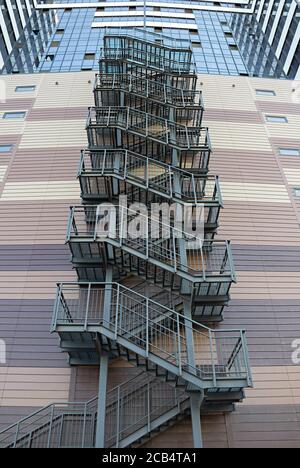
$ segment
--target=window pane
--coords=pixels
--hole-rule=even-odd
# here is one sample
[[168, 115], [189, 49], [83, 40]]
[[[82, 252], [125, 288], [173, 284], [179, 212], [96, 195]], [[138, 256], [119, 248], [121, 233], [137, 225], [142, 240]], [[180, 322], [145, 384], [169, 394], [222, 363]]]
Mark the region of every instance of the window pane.
[[257, 95], [270, 96], [276, 96], [276, 95], [275, 91], [271, 90], [269, 90], [257, 89], [256, 92]]
[[13, 146], [14, 145], [8, 144], [10, 145], [0, 145], [0, 153], [7, 153], [11, 151]]
[[266, 117], [267, 122], [274, 123], [288, 123], [288, 119], [286, 117], [282, 116], [266, 116]]
[[35, 91], [36, 87], [35, 85], [32, 85], [28, 86], [17, 86], [15, 90], [15, 92], [31, 92]]
[[3, 115], [3, 119], [24, 119], [26, 115], [26, 112], [5, 112]]
[[300, 147], [299, 149], [295, 148], [280, 148], [279, 151], [280, 155], [287, 156], [300, 156]]

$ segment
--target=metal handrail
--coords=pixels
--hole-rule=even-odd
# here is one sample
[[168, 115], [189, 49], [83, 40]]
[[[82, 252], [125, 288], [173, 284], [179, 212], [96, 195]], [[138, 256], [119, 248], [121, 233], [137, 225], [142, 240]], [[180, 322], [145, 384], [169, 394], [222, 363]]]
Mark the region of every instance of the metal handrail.
[[[61, 327], [80, 326], [86, 321], [95, 330], [96, 324], [112, 332], [115, 340], [123, 339], [135, 345], [146, 359], [152, 359], [152, 355], [161, 358], [163, 367], [174, 366], [178, 369], [177, 373], [181, 376], [185, 372], [202, 380], [202, 385], [205, 380], [211, 381], [214, 387], [218, 387], [220, 381], [243, 379], [251, 382], [251, 376], [244, 330], [213, 330], [192, 320], [177, 312], [117, 283], [99, 283], [91, 284], [92, 297], [88, 307], [82, 307], [82, 299], [87, 297], [85, 293], [88, 284], [61, 283], [58, 287], [69, 307], [69, 312], [72, 317], [72, 321], [66, 316], [63, 308], [56, 308], [53, 320], [53, 331]], [[197, 356], [201, 356], [201, 361], [192, 366], [187, 352], [188, 340], [192, 333], [194, 349], [198, 349]], [[109, 318], [103, 317], [103, 303], [105, 291], [110, 291], [111, 299]], [[84, 317], [88, 309], [88, 318]]]
[[[53, 422], [62, 415], [70, 415], [79, 414], [85, 416], [85, 412], [87, 412], [90, 406], [94, 404], [97, 398], [93, 398], [86, 402], [56, 402], [48, 405], [36, 411], [21, 419], [17, 422], [0, 431], [0, 445], [5, 447], [10, 446], [16, 447], [18, 442], [32, 436], [32, 434], [36, 433], [40, 430], [46, 428], [47, 430], [47, 440], [44, 445], [48, 447], [51, 445], [52, 427]], [[21, 432], [23, 424], [25, 424], [25, 428], [23, 428], [23, 433]], [[5, 440], [1, 436], [6, 435]], [[55, 413], [57, 409], [58, 414]]]
[[147, 98], [151, 97], [151, 99], [168, 104], [174, 107], [192, 109], [204, 109], [204, 106], [202, 92], [197, 90], [180, 89], [155, 81], [140, 77], [138, 78], [131, 75], [119, 73], [102, 73], [96, 75], [94, 86], [94, 91], [106, 89], [116, 89], [140, 95], [141, 96]]
[[[107, 392], [106, 416], [107, 421], [106, 430], [106, 446], [118, 445], [125, 438], [133, 434], [146, 425], [151, 429], [151, 424], [158, 419], [166, 412], [178, 407], [178, 415], [181, 410], [181, 406], [189, 397], [184, 391], [170, 386], [156, 378], [143, 372]], [[73, 448], [82, 448], [94, 446], [95, 427], [88, 425], [88, 416], [96, 422], [97, 418], [97, 407], [98, 395], [87, 402], [59, 402], [48, 405], [21, 419], [0, 432], [0, 447], [17, 447], [20, 442], [24, 441], [28, 449], [32, 441], [45, 433], [45, 437], [39, 444], [39, 448], [58, 448], [63, 446], [62, 441], [66, 439]], [[68, 433], [68, 427], [63, 427], [63, 420], [68, 414], [75, 417], [74, 421], [79, 423], [79, 431]], [[141, 406], [140, 404], [146, 389], [148, 402], [154, 398], [155, 404]], [[69, 408], [73, 410], [68, 413], [60, 412], [56, 413], [56, 409]], [[130, 406], [130, 422], [126, 418], [126, 409]], [[58, 422], [60, 427], [58, 434], [56, 434], [54, 425]], [[20, 434], [20, 429], [25, 422], [26, 425]], [[86, 439], [90, 430], [90, 441]], [[1, 438], [6, 435], [1, 445]], [[119, 411], [115, 411], [116, 406]]]
[[155, 40], [151, 40], [153, 35], [149, 34], [145, 31], [143, 35], [137, 36], [132, 32], [128, 33], [126, 30], [120, 33], [104, 35], [103, 47], [102, 52], [105, 59], [123, 60], [125, 59], [130, 60], [138, 64], [143, 63], [147, 68], [152, 67], [161, 70], [169, 70], [173, 72], [189, 72], [192, 70], [195, 74], [196, 70], [195, 60], [193, 61], [193, 54], [191, 46], [187, 47], [180, 47], [178, 42], [160, 35], [155, 37]]
[[[222, 196], [218, 176], [196, 176], [195, 174], [137, 153], [127, 150], [122, 149], [102, 150], [91, 150], [87, 149], [82, 151], [78, 166], [77, 177], [115, 176], [132, 184], [155, 192], [159, 192], [161, 196], [170, 199], [176, 198], [180, 202], [197, 204], [206, 203], [207, 207], [210, 203], [222, 207]], [[151, 166], [151, 173], [149, 173], [149, 166]]]
[[[236, 281], [235, 269], [232, 261], [230, 241], [217, 239], [207, 240], [192, 234], [184, 232], [182, 228], [171, 226], [154, 217], [148, 216], [139, 212], [123, 206], [101, 204], [97, 206], [91, 205], [72, 207], [69, 220], [66, 238], [66, 242], [72, 242], [83, 239], [93, 242], [106, 242], [116, 247], [126, 249], [134, 255], [152, 262], [160, 262], [162, 268], [175, 272], [181, 276], [192, 281], [200, 278], [204, 281], [219, 278], [223, 281]], [[122, 225], [121, 218], [126, 220], [127, 224], [137, 216], [144, 227], [143, 235], [137, 238], [129, 235], [126, 231], [121, 232]], [[108, 229], [101, 230], [101, 221], [104, 211], [115, 215], [110, 217]], [[188, 259], [181, 258], [179, 242], [183, 243]], [[86, 222], [86, 216], [88, 212], [89, 225]], [[162, 242], [158, 244], [156, 234]], [[176, 222], [180, 222], [177, 217]]]
[[[149, 138], [165, 145], [169, 145], [184, 150], [194, 150], [199, 151], [202, 147], [211, 151], [211, 146], [208, 129], [207, 127], [190, 127], [176, 123], [167, 120], [130, 107], [114, 106], [107, 106], [98, 108], [94, 107], [89, 108], [86, 126], [88, 133], [94, 128], [113, 127], [132, 132], [144, 138]], [[89, 146], [94, 146], [91, 141]]]
[[[177, 38], [158, 33], [153, 32], [138, 28], [131, 29], [117, 28], [110, 28], [105, 28], [104, 39], [112, 37], [118, 38], [119, 37], [127, 37], [131, 39], [136, 39], [145, 42], [160, 46], [164, 48], [169, 47], [173, 50], [177, 48], [179, 50], [183, 49], [192, 52], [191, 44], [191, 40], [182, 38]], [[164, 44], [160, 44], [154, 41], [158, 39], [166, 40]], [[150, 39], [153, 38], [153, 41]], [[169, 45], [166, 44], [169, 43]]]
[[[133, 378], [111, 390], [107, 396], [107, 401], [106, 424], [107, 429], [106, 438], [106, 446], [114, 446], [118, 448], [120, 444], [124, 439], [147, 425], [148, 432], [151, 432], [151, 426], [154, 421], [166, 412], [176, 407], [179, 414], [181, 409], [181, 404], [190, 397], [181, 389], [180, 390], [144, 372], [142, 372]], [[127, 418], [126, 411], [130, 414], [130, 418]], [[153, 405], [153, 397], [156, 401]]]

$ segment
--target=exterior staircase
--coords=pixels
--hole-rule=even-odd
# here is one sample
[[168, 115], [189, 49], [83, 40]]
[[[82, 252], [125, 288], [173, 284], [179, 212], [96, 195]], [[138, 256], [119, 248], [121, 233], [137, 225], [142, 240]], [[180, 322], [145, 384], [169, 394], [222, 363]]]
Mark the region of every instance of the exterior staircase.
[[[99, 353], [105, 351], [113, 358], [120, 357], [175, 386], [190, 391], [202, 390], [211, 398], [213, 394], [230, 392], [237, 389], [241, 393], [243, 388], [251, 383], [250, 371], [247, 354], [247, 347], [244, 332], [237, 330], [212, 330], [189, 319], [183, 315], [118, 283], [110, 283], [81, 285], [69, 283], [59, 284], [53, 320], [52, 331], [59, 334], [62, 348], [69, 353], [70, 365], [96, 365], [99, 361]], [[190, 363], [190, 352], [195, 353], [195, 363]]]
[[[208, 129], [202, 126], [204, 108], [201, 94], [197, 89], [197, 78], [189, 42], [170, 38], [143, 30], [110, 30], [106, 33], [94, 89], [95, 107], [90, 108], [86, 126], [89, 147], [81, 153], [78, 172], [83, 205], [71, 208], [66, 239], [79, 282], [58, 284], [51, 329], [59, 335], [61, 349], [68, 355], [70, 366], [100, 366], [100, 385], [106, 385], [108, 359], [122, 358], [137, 369], [137, 376], [106, 393], [106, 409], [102, 395], [87, 402], [54, 403], [21, 420], [0, 433], [0, 447], [114, 447], [119, 448], [140, 446], [159, 432], [191, 414], [193, 426], [200, 432], [200, 413], [215, 413], [233, 411], [235, 403], [243, 400], [245, 388], [252, 386], [251, 372], [244, 330], [213, 329], [203, 324], [223, 321], [223, 310], [230, 300], [230, 286], [236, 281], [230, 242], [215, 238], [222, 201], [218, 177], [208, 175], [211, 147]], [[148, 215], [151, 203], [166, 204], [169, 213], [159, 211], [153, 216]], [[143, 203], [147, 212], [121, 203], [119, 197], [125, 197], [132, 203]], [[182, 214], [188, 206], [190, 225], [187, 230]], [[130, 226], [134, 226], [141, 235], [131, 236]]]
[[[132, 379], [116, 387], [107, 393], [106, 416], [106, 430], [105, 439], [107, 448], [113, 448], [138, 447], [150, 437], [168, 428], [189, 414], [189, 398], [187, 394], [145, 373], [141, 373]], [[41, 409], [14, 424], [0, 433], [0, 448], [95, 448], [98, 400], [98, 396], [85, 403], [79, 402], [54, 403]]]

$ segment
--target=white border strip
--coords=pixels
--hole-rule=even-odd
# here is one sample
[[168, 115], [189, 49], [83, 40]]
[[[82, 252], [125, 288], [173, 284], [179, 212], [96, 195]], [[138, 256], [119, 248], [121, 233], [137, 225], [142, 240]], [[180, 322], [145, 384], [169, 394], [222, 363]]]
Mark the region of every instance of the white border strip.
[[284, 67], [284, 71], [287, 75], [288, 73], [294, 57], [295, 55], [296, 50], [300, 40], [300, 24], [299, 22], [297, 29], [287, 57]]
[[270, 0], [269, 5], [267, 10], [266, 15], [262, 28], [262, 29], [265, 34], [270, 18], [271, 14], [274, 4], [275, 0]]
[[26, 22], [22, 6], [21, 1], [22, 0], [16, 0], [17, 6], [19, 13], [23, 29], [25, 27], [26, 23]]
[[270, 35], [269, 40], [270, 45], [272, 45], [274, 40], [277, 28], [278, 28], [279, 22], [281, 18], [282, 12], [285, 4], [285, 0], [280, 0], [274, 22]]
[[14, 11], [11, 2], [11, 0], [5, 0], [10, 18], [12, 25], [14, 33], [16, 40], [18, 40], [19, 36], [20, 36], [16, 21]]
[[31, 5], [29, 0], [25, 0], [27, 11], [29, 16], [31, 16], [32, 12], [32, 10]]
[[[146, 6], [154, 6], [164, 8], [174, 8], [191, 9], [197, 11], [208, 11], [234, 13], [253, 14], [258, 0], [240, 0], [237, 4], [248, 6], [251, 8], [219, 6], [202, 5], [182, 3], [172, 3], [150, 2], [146, 1]], [[144, 6], [144, 2], [118, 2], [80, 3], [42, 4], [38, 4], [36, 0], [34, 0], [37, 9], [56, 9], [54, 10], [70, 8], [74, 9], [79, 8], [125, 7], [132, 6]], [[229, 0], [225, 3], [236, 5], [237, 3], [233, 0]], [[207, 0], [207, 2], [212, 2], [215, 0]]]
[[[140, 27], [144, 27], [144, 21], [127, 21], [121, 22], [113, 21], [109, 22], [105, 21], [105, 22], [92, 22], [92, 28], [105, 28], [110, 27], [115, 28]], [[147, 27], [154, 27], [172, 29], [185, 29], [189, 30], [194, 29], [192, 30], [198, 31], [197, 25], [190, 24], [184, 23], [175, 23], [157, 22], [147, 21], [146, 24]]]
[[258, 10], [257, 17], [257, 21], [259, 22], [261, 18], [263, 10], [265, 3], [266, 0], [261, 0], [261, 2]]
[[[138, 10], [136, 11], [127, 11], [105, 12], [96, 12], [94, 16], [96, 18], [102, 17], [106, 18], [123, 17], [129, 17], [144, 16], [144, 10]], [[147, 11], [146, 16], [154, 17], [169, 18], [186, 19], [190, 19], [195, 20], [195, 15], [190, 13], [177, 13], [165, 12]]]
[[0, 26], [4, 39], [8, 52], [9, 54], [12, 50], [12, 45], [10, 39], [5, 22], [2, 11], [0, 8]]
[[288, 14], [286, 20], [282, 33], [277, 49], [275, 54], [277, 58], [280, 58], [286, 39], [289, 29], [290, 25], [292, 21], [297, 7], [297, 2], [292, 2], [294, 3], [291, 3], [290, 9]]

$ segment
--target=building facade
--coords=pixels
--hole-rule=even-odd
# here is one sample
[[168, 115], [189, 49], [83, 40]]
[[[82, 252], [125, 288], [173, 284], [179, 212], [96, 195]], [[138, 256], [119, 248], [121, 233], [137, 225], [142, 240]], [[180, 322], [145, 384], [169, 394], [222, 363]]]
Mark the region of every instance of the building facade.
[[[219, 237], [231, 239], [238, 281], [232, 290], [230, 306], [225, 310], [225, 319], [217, 328], [242, 328], [246, 329], [254, 387], [246, 392], [247, 398], [230, 414], [207, 414], [202, 416], [204, 447], [297, 447], [299, 443], [299, 399], [298, 395], [299, 367], [292, 362], [292, 343], [299, 335], [299, 189], [299, 114], [292, 90], [297, 84], [289, 81], [266, 80], [251, 78], [213, 77], [209, 75], [200, 75], [206, 107], [205, 124], [209, 126], [214, 153], [211, 163], [211, 171], [220, 174], [224, 205], [220, 220]], [[82, 146], [87, 144], [85, 126], [87, 106], [92, 106], [93, 72], [68, 74], [43, 74], [3, 77], [7, 84], [7, 102], [1, 105], [1, 144], [12, 149], [1, 156], [2, 178], [0, 207], [2, 224], [1, 334], [7, 345], [7, 362], [1, 366], [1, 429], [51, 402], [66, 401], [84, 402], [95, 396], [98, 390], [99, 366], [69, 367], [67, 353], [61, 353], [57, 334], [49, 334], [55, 294], [55, 282], [76, 282], [76, 274], [70, 265], [68, 248], [64, 245], [69, 206], [80, 204], [79, 184], [75, 177]], [[188, 417], [147, 443], [148, 448], [193, 446], [191, 421]], [[110, 390], [135, 375], [137, 369], [119, 358], [110, 363], [108, 383]], [[24, 97], [15, 92], [17, 87], [26, 85], [37, 87]], [[3, 116], [10, 111], [23, 112], [22, 117], [7, 121]], [[268, 116], [286, 116], [287, 121], [274, 122]], [[266, 96], [259, 93], [263, 89], [268, 89], [275, 94]]]
[[[192, 1], [158, 2], [135, 1], [107, 2], [57, 0], [53, 2], [40, 2], [34, 1], [33, 16], [27, 27], [28, 31], [20, 42], [24, 45], [15, 48], [12, 58], [3, 69], [3, 74], [18, 70], [25, 72], [59, 72], [89, 70], [97, 70], [98, 62], [98, 52], [102, 45], [105, 28], [125, 28], [146, 27], [148, 31], [159, 32], [177, 38], [190, 39], [193, 47], [198, 73], [285, 78], [295, 79], [299, 66], [299, 6], [295, 0], [278, 2], [261, 2], [257, 0], [250, 2], [219, 4], [207, 2], [205, 6], [201, 3]], [[9, 19], [9, 10], [5, 14]], [[44, 23], [38, 27], [37, 22]], [[53, 28], [53, 20], [57, 24]]]
[[233, 33], [245, 62], [251, 74], [257, 76], [266, 76], [269, 74], [278, 77], [282, 77], [286, 76], [291, 79], [300, 79], [300, 6], [297, 0], [282, 1], [261, 0], [256, 3], [254, 13], [250, 17], [236, 14], [232, 15], [230, 23]]
[[[103, 32], [100, 66], [95, 80], [94, 62], [85, 69], [70, 71], [74, 56], [68, 69], [42, 73], [27, 73], [0, 77], [5, 95], [0, 103], [0, 219], [1, 279], [0, 288], [0, 447], [107, 447], [184, 448], [299, 447], [299, 302], [300, 144], [299, 81], [287, 80], [198, 72], [189, 37], [163, 36], [164, 30], [112, 29]], [[127, 195], [129, 203], [177, 203], [168, 225], [170, 237], [134, 239], [123, 235], [123, 218], [136, 221], [137, 208], [120, 205], [119, 196]], [[182, 206], [204, 207], [202, 241], [174, 223]], [[111, 214], [116, 221], [116, 236], [107, 235], [106, 216], [111, 204], [119, 209]], [[155, 218], [155, 232], [162, 233], [167, 221]], [[141, 214], [138, 225], [150, 226], [148, 214]]]
[[56, 20], [56, 16], [54, 11], [37, 11], [33, 0], [4, 0], [1, 5], [0, 14], [0, 69], [5, 73], [9, 74], [16, 73], [32, 73], [38, 70], [40, 63], [45, 53], [50, 40], [55, 30]]

